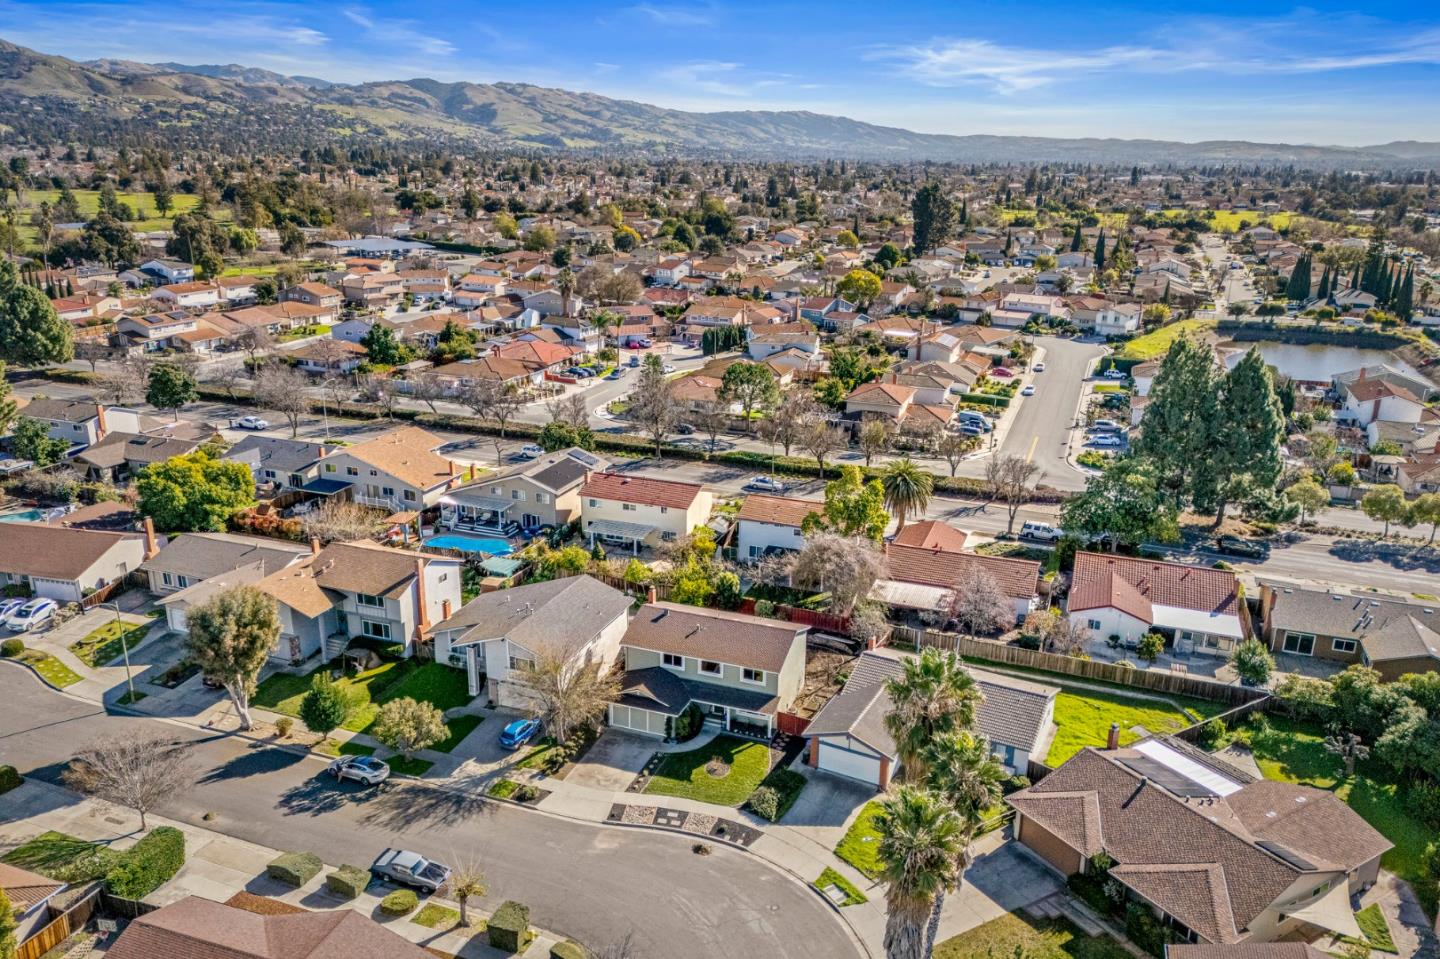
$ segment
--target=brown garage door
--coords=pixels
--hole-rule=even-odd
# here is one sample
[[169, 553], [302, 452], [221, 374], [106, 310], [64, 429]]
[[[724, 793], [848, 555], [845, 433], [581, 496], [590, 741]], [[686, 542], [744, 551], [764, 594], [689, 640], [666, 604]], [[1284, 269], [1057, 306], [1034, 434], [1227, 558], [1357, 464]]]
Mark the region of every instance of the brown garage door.
[[1029, 818], [1017, 815], [1017, 835], [1020, 841], [1035, 852], [1060, 873], [1067, 876], [1081, 871], [1082, 858], [1079, 852]]

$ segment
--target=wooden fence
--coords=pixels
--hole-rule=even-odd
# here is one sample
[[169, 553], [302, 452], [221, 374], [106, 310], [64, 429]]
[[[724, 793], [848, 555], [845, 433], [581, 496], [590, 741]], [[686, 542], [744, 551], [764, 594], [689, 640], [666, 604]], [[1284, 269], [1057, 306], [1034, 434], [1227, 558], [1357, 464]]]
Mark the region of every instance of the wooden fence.
[[1264, 693], [1260, 697], [1185, 728], [1173, 734], [1179, 738], [1189, 741], [1199, 741], [1202, 737], [1202, 729], [1209, 723], [1223, 721], [1227, 727], [1233, 727], [1237, 721], [1254, 712], [1268, 710], [1274, 701], [1270, 694]]
[[116, 595], [136, 585], [148, 585], [148, 578], [142, 573], [132, 573], [115, 580], [91, 594], [82, 598], [80, 605], [83, 610], [87, 610], [107, 601]]
[[1141, 688], [1164, 694], [1186, 696], [1222, 702], [1236, 707], [1269, 697], [1264, 690], [1219, 682], [1201, 677], [1165, 671], [1123, 667], [1109, 662], [1081, 659], [965, 637], [957, 634], [897, 627], [891, 631], [891, 641], [911, 644], [917, 648], [932, 647], [954, 652], [963, 657], [968, 657], [1072, 676], [1078, 679], [1089, 679]]
[[777, 727], [780, 732], [792, 736], [803, 736], [807, 730], [810, 720], [794, 714], [782, 711], [777, 713]]
[[34, 935], [19, 946], [15, 954], [16, 959], [37, 959], [62, 942], [74, 932], [82, 929], [96, 909], [101, 895], [100, 889], [97, 885], [90, 893], [82, 897], [62, 911], [58, 911], [54, 918]]
[[[835, 614], [801, 608], [783, 604], [772, 604], [771, 618], [781, 619], [844, 636], [850, 636], [850, 618]], [[739, 611], [751, 615], [756, 615], [757, 601], [752, 599], [744, 599]]]

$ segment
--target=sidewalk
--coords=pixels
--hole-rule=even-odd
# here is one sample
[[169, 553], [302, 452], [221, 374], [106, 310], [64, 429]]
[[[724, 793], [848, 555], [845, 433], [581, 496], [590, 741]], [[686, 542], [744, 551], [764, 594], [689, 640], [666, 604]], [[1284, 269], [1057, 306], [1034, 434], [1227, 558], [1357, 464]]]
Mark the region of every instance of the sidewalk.
[[[146, 897], [144, 901], [161, 907], [192, 895], [223, 903], [239, 892], [272, 898], [312, 911], [350, 908], [383, 924], [387, 929], [419, 945], [466, 959], [500, 959], [511, 954], [488, 946], [481, 922], [490, 914], [470, 905], [471, 930], [449, 930], [424, 927], [412, 921], [421, 911], [400, 919], [381, 916], [377, 908], [381, 898], [398, 886], [374, 882], [356, 900], [344, 900], [326, 891], [324, 877], [339, 864], [327, 864], [316, 877], [298, 889], [267, 878], [264, 868], [280, 851], [152, 815], [149, 826], [172, 825], [186, 834], [186, 863], [172, 879]], [[50, 830], [125, 850], [139, 839], [138, 817], [130, 811], [75, 797], [65, 790], [32, 780], [6, 795], [6, 809], [0, 820], [0, 845], [14, 846]], [[548, 956], [550, 947], [564, 937], [538, 929], [536, 938], [522, 955], [531, 959]], [[458, 911], [458, 904], [436, 896], [425, 897], [421, 907], [432, 904]]]

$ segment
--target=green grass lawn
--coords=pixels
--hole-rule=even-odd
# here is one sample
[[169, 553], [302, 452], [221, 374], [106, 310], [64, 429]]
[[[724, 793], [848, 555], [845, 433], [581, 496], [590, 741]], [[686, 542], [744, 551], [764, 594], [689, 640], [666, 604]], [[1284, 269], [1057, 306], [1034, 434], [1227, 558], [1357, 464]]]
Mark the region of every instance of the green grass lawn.
[[[134, 209], [137, 218], [125, 224], [134, 232], [146, 232], [170, 229], [174, 216], [194, 209], [199, 203], [199, 196], [175, 193], [172, 198], [172, 208], [166, 216], [160, 216], [151, 194], [142, 192], [117, 192], [117, 199]], [[17, 230], [22, 239], [32, 241], [36, 239], [36, 230], [29, 222], [30, 213], [38, 209], [41, 202], [48, 202], [53, 206], [60, 196], [59, 190], [28, 190], [23, 193], [22, 214], [17, 222]], [[99, 190], [72, 190], [83, 219], [87, 219], [99, 212]], [[217, 220], [229, 219], [229, 210], [217, 208], [212, 211]]]
[[59, 881], [72, 882], [83, 882], [103, 876], [116, 855], [106, 847], [55, 831], [47, 831], [7, 852], [0, 860], [8, 864], [34, 872]]
[[[1378, 903], [1374, 903], [1354, 914], [1364, 936], [1366, 944], [1373, 949], [1384, 953], [1399, 954], [1396, 947], [1383, 911]], [[1355, 941], [1346, 939], [1347, 943]]]
[[419, 912], [412, 916], [410, 921], [423, 927], [435, 929], [448, 929], [458, 924], [460, 916], [459, 911], [434, 903], [427, 903]]
[[[1057, 731], [1045, 761], [1049, 766], [1058, 766], [1086, 746], [1105, 747], [1111, 722], [1119, 722], [1122, 745], [1139, 738], [1128, 730], [1138, 724], [1153, 733], [1173, 732], [1193, 724], [1193, 720], [1182, 712], [1159, 701], [1135, 699], [1118, 694], [1065, 689], [1056, 698], [1054, 715]], [[1221, 704], [1205, 703], [1206, 707], [1215, 707], [1204, 714], [1209, 715], [1222, 710]]]
[[27, 649], [14, 658], [31, 666], [43, 678], [52, 685], [58, 688], [64, 688], [81, 681], [82, 677], [54, 656], [37, 649]]
[[546, 736], [537, 741], [533, 748], [514, 764], [515, 769], [529, 769], [538, 768], [544, 763], [547, 756], [557, 745], [553, 738]]
[[[413, 660], [385, 661], [375, 668], [344, 678], [336, 682], [355, 697], [356, 704], [342, 728], [352, 732], [366, 732], [373, 723], [380, 706], [390, 700], [408, 696], [419, 701], [429, 702], [442, 710], [464, 705], [470, 701], [466, 678], [462, 671], [437, 663], [418, 664]], [[257, 707], [298, 718], [301, 701], [310, 687], [312, 672], [302, 675], [275, 673], [261, 683], [252, 702]]]
[[1344, 778], [1342, 761], [1325, 749], [1323, 728], [1273, 716], [1268, 731], [1252, 732], [1249, 739], [1257, 761], [1266, 778], [1303, 784], [1333, 792], [1395, 845], [1382, 858], [1381, 865], [1412, 883], [1430, 917], [1435, 916], [1437, 905], [1433, 888], [1424, 883], [1424, 848], [1434, 837], [1433, 832], [1410, 813], [1389, 770], [1375, 757], [1360, 763], [1353, 779]]
[[465, 714], [446, 721], [450, 732], [448, 737], [430, 748], [438, 752], [450, 753], [468, 735], [483, 722], [484, 717], [471, 714]]
[[[678, 796], [728, 806], [737, 806], [749, 796], [765, 777], [769, 769], [769, 749], [765, 744], [729, 736], [719, 736], [698, 749], [667, 754], [646, 787], [645, 793]], [[713, 775], [707, 767], [714, 760], [729, 766], [722, 776]]]
[[1026, 959], [1131, 959], [1131, 954], [1109, 936], [1090, 937], [1065, 920], [1043, 921], [1031, 920], [1013, 912], [976, 927], [962, 934], [940, 942], [934, 949], [934, 959], [1003, 959], [1014, 956], [1022, 956]]
[[882, 871], [878, 856], [880, 835], [875, 822], [881, 811], [881, 804], [877, 801], [870, 801], [863, 807], [834, 851], [839, 858], [855, 868], [868, 878], [877, 879]]
[[813, 883], [815, 887], [828, 897], [827, 888], [833, 885], [837, 887], [845, 894], [845, 898], [835, 904], [841, 907], [860, 904], [868, 901], [867, 897], [857, 888], [843, 876], [834, 869], [827, 867]]
[[352, 755], [363, 756], [371, 756], [377, 751], [376, 747], [369, 746], [351, 741], [342, 742], [326, 739], [314, 747], [314, 751], [324, 755], [335, 757]]
[[407, 760], [400, 756], [396, 756], [385, 760], [394, 772], [417, 777], [421, 776], [431, 768], [434, 764], [428, 761], [416, 758]]
[[1200, 335], [1215, 328], [1216, 324], [1215, 320], [1190, 319], [1175, 322], [1128, 341], [1124, 344], [1116, 355], [1120, 359], [1150, 360], [1164, 355], [1175, 340], [1185, 334]]
[[111, 620], [71, 645], [70, 649], [80, 660], [93, 668], [110, 663], [123, 655], [125, 642], [133, 649], [145, 636], [152, 624], [146, 623], [138, 625]]
[[491, 784], [487, 791], [487, 795], [501, 799], [508, 799], [512, 797], [519, 788], [520, 784], [512, 780], [506, 779], [500, 779]]

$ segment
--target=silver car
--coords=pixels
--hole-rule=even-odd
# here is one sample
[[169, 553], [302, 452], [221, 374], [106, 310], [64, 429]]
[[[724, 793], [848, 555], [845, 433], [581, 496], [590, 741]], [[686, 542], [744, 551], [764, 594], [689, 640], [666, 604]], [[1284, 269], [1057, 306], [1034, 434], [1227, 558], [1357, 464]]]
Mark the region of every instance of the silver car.
[[349, 779], [368, 785], [377, 785], [385, 781], [390, 776], [390, 767], [384, 762], [371, 756], [344, 756], [334, 760], [326, 770], [338, 780]]

